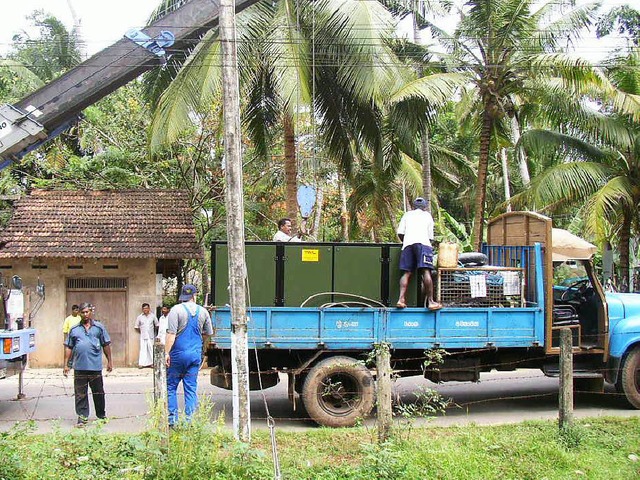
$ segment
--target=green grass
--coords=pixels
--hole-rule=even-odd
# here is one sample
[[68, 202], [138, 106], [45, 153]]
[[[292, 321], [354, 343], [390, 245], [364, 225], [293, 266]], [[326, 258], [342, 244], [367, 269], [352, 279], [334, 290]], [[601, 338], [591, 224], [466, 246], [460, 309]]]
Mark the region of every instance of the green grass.
[[[640, 417], [626, 419], [604, 418], [577, 421], [571, 430], [560, 434], [556, 422], [528, 422], [516, 425], [412, 428], [397, 429], [388, 443], [378, 446], [375, 431], [367, 428], [339, 429], [320, 428], [305, 433], [277, 431], [277, 441], [283, 479], [348, 480], [401, 479], [604, 479], [608, 480], [640, 478], [640, 462], [633, 460], [633, 455], [640, 456]], [[254, 433], [251, 446], [238, 444], [222, 423], [208, 423], [205, 414], [191, 425], [170, 433], [169, 437], [152, 428], [144, 434], [132, 435], [105, 434], [100, 427], [68, 432], [59, 431], [46, 435], [34, 435], [30, 424], [21, 424], [0, 435], [0, 479], [93, 479], [273, 479], [270, 438], [267, 430]]]

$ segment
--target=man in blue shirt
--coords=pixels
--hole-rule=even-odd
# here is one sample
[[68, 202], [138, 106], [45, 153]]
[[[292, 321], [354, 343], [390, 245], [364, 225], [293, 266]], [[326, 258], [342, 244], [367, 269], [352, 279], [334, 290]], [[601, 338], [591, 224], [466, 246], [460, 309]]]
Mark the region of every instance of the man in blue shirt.
[[81, 322], [71, 329], [65, 343], [65, 357], [63, 374], [67, 377], [69, 370], [69, 361], [73, 354], [75, 407], [78, 418], [77, 426], [84, 426], [87, 422], [89, 414], [88, 387], [91, 388], [96, 415], [100, 419], [105, 419], [105, 400], [102, 373], [102, 350], [107, 358], [107, 371], [112, 372], [111, 341], [108, 332], [103, 324], [92, 319], [93, 310], [91, 305], [83, 302], [80, 306]]

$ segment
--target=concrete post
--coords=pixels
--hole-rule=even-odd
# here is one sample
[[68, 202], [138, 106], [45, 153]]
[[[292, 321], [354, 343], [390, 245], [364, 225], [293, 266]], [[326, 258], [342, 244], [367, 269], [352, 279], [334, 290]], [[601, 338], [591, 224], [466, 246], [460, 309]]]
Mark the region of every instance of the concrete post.
[[559, 400], [559, 426], [561, 431], [571, 427], [573, 420], [573, 368], [572, 345], [572, 331], [568, 328], [563, 328], [559, 330], [560, 336], [560, 355]]
[[377, 417], [378, 439], [381, 444], [389, 438], [392, 424], [392, 388], [390, 356], [390, 350], [388, 344], [383, 343], [376, 346], [377, 385]]
[[221, 0], [220, 5], [219, 31], [222, 48], [222, 77], [223, 99], [224, 143], [226, 190], [225, 195], [227, 218], [228, 255], [230, 295], [232, 322], [232, 382], [234, 435], [240, 441], [250, 443], [250, 419], [247, 315], [246, 306], [246, 272], [244, 230], [243, 179], [242, 166], [239, 92], [235, 16], [235, 0]]

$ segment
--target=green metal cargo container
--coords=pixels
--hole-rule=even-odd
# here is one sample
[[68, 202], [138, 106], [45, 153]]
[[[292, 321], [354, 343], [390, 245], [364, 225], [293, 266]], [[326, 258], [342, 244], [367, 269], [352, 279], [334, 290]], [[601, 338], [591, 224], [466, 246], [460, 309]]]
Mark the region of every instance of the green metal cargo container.
[[[273, 244], [255, 243], [246, 243], [245, 254], [249, 283], [249, 296], [252, 306], [270, 306], [275, 304], [276, 286], [276, 276], [275, 248]], [[226, 243], [215, 243], [212, 248], [212, 267], [211, 276], [213, 284], [211, 290], [214, 294], [213, 303], [218, 306], [229, 304], [228, 277], [228, 251]]]
[[[382, 285], [383, 249], [382, 245], [361, 245], [355, 244], [351, 245], [345, 244], [334, 245], [334, 265], [333, 269], [334, 279], [334, 292], [344, 292], [383, 302], [381, 287]], [[355, 297], [334, 295], [334, 302], [353, 302], [364, 301]]]
[[[284, 266], [283, 270], [284, 280], [284, 291], [283, 306], [299, 306], [314, 294], [333, 292], [334, 249], [332, 245], [323, 244], [297, 243], [284, 244]], [[307, 306], [319, 306], [331, 300], [330, 296], [322, 296], [311, 299], [304, 304]]]
[[[300, 306], [303, 302], [308, 306], [318, 306], [342, 303], [353, 305], [369, 304], [374, 305], [395, 306], [399, 292], [399, 281], [402, 274], [398, 267], [401, 248], [400, 244], [342, 243], [319, 243], [247, 242], [245, 248], [249, 285], [250, 305], [255, 306]], [[227, 242], [215, 242], [211, 249], [212, 267], [212, 303], [219, 306], [229, 304]], [[417, 306], [418, 296], [418, 283], [415, 274], [411, 280], [407, 294], [407, 305]], [[352, 295], [339, 295], [346, 292]]]

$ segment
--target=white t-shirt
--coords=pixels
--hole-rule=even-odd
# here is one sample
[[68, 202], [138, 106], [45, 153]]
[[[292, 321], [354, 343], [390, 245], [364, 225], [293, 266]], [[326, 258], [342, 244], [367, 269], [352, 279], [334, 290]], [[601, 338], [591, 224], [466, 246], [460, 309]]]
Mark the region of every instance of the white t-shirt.
[[158, 339], [160, 343], [164, 345], [166, 342], [166, 334], [168, 326], [168, 320], [167, 316], [163, 315], [162, 314], [158, 321], [158, 333], [156, 338]]
[[434, 222], [430, 213], [424, 210], [419, 209], [415, 209], [405, 213], [402, 217], [396, 233], [404, 235], [402, 248], [418, 243], [424, 245], [431, 246], [430, 240], [434, 238]]
[[273, 241], [276, 242], [301, 242], [301, 239], [298, 237], [292, 237], [286, 234], [280, 230], [277, 230], [279, 231], [275, 233], [273, 237]]

